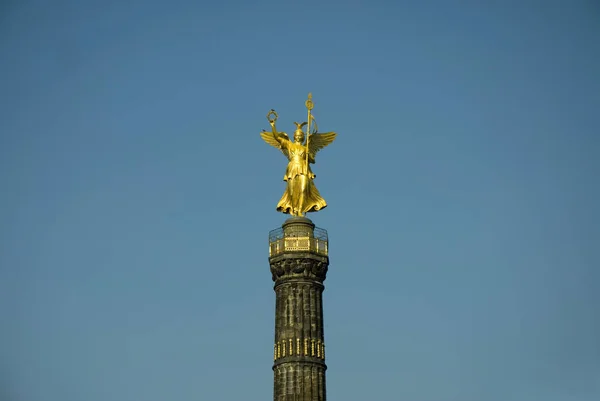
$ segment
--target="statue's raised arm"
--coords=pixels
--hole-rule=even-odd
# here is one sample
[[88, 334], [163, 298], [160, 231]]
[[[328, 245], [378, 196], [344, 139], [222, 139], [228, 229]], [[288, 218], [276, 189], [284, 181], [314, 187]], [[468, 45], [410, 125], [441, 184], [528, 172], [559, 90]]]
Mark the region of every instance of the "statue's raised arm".
[[288, 156], [287, 145], [290, 141], [288, 135], [284, 132], [278, 132], [276, 128], [276, 121], [278, 117], [277, 113], [272, 109], [268, 112], [267, 117], [272, 128], [271, 132], [263, 130], [260, 135], [265, 142], [270, 145], [281, 150], [287, 158]]
[[[310, 94], [306, 104], [308, 111], [308, 122], [295, 123], [294, 141], [290, 140], [286, 133], [277, 131], [276, 126], [277, 114], [273, 109], [267, 114], [267, 118], [272, 128], [271, 132], [263, 130], [260, 134], [265, 142], [281, 150], [289, 161], [283, 180], [287, 182], [287, 188], [277, 206], [277, 211], [297, 216], [302, 216], [307, 212], [314, 212], [325, 208], [327, 204], [320, 194], [313, 182], [315, 175], [310, 168], [310, 164], [315, 162], [316, 153], [334, 141], [337, 134], [334, 132], [318, 133], [315, 122], [312, 134], [310, 130], [310, 126], [314, 119], [311, 113], [313, 107], [312, 98]], [[307, 126], [306, 135], [303, 131], [303, 126]]]

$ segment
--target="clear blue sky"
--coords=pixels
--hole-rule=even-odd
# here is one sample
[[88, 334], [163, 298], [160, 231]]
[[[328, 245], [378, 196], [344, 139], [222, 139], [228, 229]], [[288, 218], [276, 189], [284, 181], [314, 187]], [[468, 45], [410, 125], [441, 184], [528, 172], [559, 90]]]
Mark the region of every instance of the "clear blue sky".
[[305, 116], [304, 99], [311, 90], [320, 129], [340, 133], [335, 143], [317, 155], [316, 183], [330, 207], [309, 217], [330, 232], [331, 262], [325, 293], [328, 397], [332, 401], [597, 401], [600, 397], [600, 215], [598, 208], [600, 193], [600, 5], [595, 1], [341, 1], [335, 2], [167, 1], [1, 1], [0, 5], [0, 401], [62, 401], [267, 400], [272, 398], [272, 349], [274, 326], [274, 296], [268, 262], [267, 233], [286, 219], [274, 209], [284, 189], [285, 158], [258, 137], [271, 107], [279, 112], [279, 127], [289, 132]]

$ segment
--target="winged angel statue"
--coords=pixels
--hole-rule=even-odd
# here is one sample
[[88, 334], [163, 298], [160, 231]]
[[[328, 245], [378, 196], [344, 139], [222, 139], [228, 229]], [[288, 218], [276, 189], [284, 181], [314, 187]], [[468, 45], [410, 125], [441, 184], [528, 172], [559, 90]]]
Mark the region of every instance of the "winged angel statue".
[[[289, 161], [283, 180], [287, 182], [287, 187], [277, 206], [277, 211], [295, 216], [302, 216], [306, 213], [319, 211], [327, 206], [326, 201], [322, 198], [313, 181], [316, 176], [311, 170], [310, 165], [315, 163], [315, 157], [317, 152], [333, 142], [337, 134], [334, 132], [318, 133], [314, 118], [311, 114], [312, 104], [310, 95], [306, 103], [308, 110], [308, 122], [299, 123], [295, 122], [296, 127], [293, 143], [285, 132], [278, 132], [276, 128], [277, 114], [272, 109], [267, 116], [272, 129], [271, 132], [263, 130], [260, 134], [266, 143], [281, 150]], [[303, 131], [303, 126], [308, 126], [306, 137]], [[314, 123], [312, 133], [310, 129], [310, 122]]]

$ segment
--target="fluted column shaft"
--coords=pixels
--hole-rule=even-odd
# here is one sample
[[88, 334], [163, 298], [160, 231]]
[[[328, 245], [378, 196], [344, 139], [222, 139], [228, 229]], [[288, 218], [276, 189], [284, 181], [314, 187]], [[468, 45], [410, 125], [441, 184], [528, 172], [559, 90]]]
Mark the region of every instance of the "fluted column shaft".
[[[276, 294], [274, 360], [274, 401], [326, 401], [325, 360], [325, 346], [323, 316], [322, 295], [329, 261], [327, 256], [308, 251], [293, 251], [281, 253], [269, 259], [274, 282], [274, 289]], [[296, 229], [289, 219], [284, 228], [292, 231]], [[307, 219], [302, 219], [299, 224], [304, 224], [305, 229]]]

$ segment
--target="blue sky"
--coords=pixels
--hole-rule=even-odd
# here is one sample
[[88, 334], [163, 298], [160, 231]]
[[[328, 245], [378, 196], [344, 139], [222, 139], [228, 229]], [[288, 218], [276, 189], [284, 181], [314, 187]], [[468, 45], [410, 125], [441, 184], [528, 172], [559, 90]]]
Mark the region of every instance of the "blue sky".
[[600, 107], [600, 8], [595, 1], [340, 1], [336, 2], [62, 1], [25, 1], [0, 3], [0, 289], [0, 399], [13, 401], [256, 400], [272, 399], [272, 357], [274, 297], [268, 263], [267, 233], [286, 219], [274, 209], [284, 189], [285, 157], [259, 139], [269, 108], [279, 111], [279, 129], [293, 131], [293, 122], [305, 118], [304, 99], [312, 91], [320, 129], [339, 132], [336, 142], [318, 154], [315, 183], [330, 207], [308, 217], [329, 231], [331, 263], [324, 294], [328, 400], [435, 401], [592, 401], [600, 399], [600, 272], [600, 247], [598, 111]]

